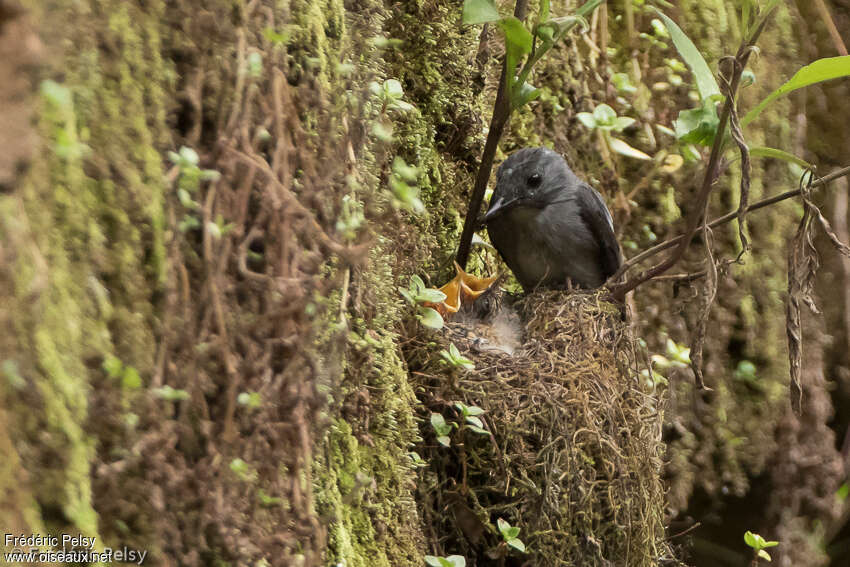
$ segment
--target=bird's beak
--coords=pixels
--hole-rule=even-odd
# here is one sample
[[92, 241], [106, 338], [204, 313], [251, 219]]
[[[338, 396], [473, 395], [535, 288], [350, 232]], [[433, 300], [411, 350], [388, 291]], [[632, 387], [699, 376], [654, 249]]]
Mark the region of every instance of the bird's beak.
[[485, 224], [516, 206], [520, 204], [520, 199], [513, 199], [506, 201], [501, 197], [492, 204], [491, 204], [483, 219], [484, 224]]

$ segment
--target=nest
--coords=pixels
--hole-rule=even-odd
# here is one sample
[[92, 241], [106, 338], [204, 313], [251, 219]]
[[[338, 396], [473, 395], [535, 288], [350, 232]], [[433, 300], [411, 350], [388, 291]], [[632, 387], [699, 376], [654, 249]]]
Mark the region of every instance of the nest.
[[[670, 556], [664, 533], [664, 495], [660, 477], [662, 446], [660, 434], [662, 416], [657, 400], [642, 387], [633, 340], [618, 308], [602, 300], [601, 294], [537, 292], [513, 304], [524, 335], [523, 346], [512, 355], [484, 347], [474, 323], [449, 323], [436, 339], [411, 351], [410, 363], [418, 382], [420, 398], [424, 405], [421, 454], [428, 462], [418, 497], [434, 555], [464, 554], [468, 565], [540, 565], [551, 566], [612, 565], [633, 567], [663, 564]], [[444, 363], [438, 352], [450, 342], [475, 363], [475, 370], [463, 371]], [[439, 413], [449, 422], [458, 424], [451, 434], [451, 447], [440, 446], [430, 422], [430, 413]], [[489, 436], [466, 426], [457, 402], [485, 409], [481, 417]], [[526, 554], [508, 546], [496, 526], [499, 518], [519, 528]]]

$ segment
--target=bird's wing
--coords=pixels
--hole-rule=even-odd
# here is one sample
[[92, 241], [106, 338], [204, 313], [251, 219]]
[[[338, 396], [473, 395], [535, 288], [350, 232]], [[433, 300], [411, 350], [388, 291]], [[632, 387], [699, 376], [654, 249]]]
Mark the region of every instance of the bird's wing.
[[606, 279], [615, 273], [621, 265], [621, 258], [618, 244], [614, 232], [612, 218], [601, 196], [589, 186], [584, 184], [579, 184], [576, 193], [576, 198], [580, 217], [592, 234], [599, 245], [600, 262]]

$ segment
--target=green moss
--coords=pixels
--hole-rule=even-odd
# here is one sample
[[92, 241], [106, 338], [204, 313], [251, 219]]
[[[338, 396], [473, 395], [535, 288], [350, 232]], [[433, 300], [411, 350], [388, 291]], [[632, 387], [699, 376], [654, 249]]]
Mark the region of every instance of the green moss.
[[[87, 362], [112, 352], [148, 374], [155, 356], [151, 296], [164, 276], [164, 264], [161, 161], [155, 143], [161, 141], [165, 118], [164, 87], [165, 71], [156, 30], [163, 3], [149, 1], [145, 10], [118, 1], [105, 3], [102, 13], [69, 1], [43, 17], [45, 26], [66, 34], [52, 39], [75, 45], [59, 63], [64, 75], [63, 83], [43, 83], [39, 129], [46, 145], [15, 197], [3, 197], [2, 215], [20, 214], [10, 203], [18, 199], [26, 216], [22, 219], [3, 218], [4, 238], [30, 244], [17, 249], [11, 316], [18, 338], [19, 358], [29, 362], [25, 370], [36, 386], [42, 409], [37, 421], [21, 417], [19, 434], [53, 455], [47, 468], [24, 464], [32, 472], [40, 506], [57, 506], [69, 525], [51, 525], [52, 530], [73, 528], [89, 536], [99, 536], [98, 521], [93, 505], [90, 471], [95, 455], [96, 440], [86, 431], [91, 372]], [[97, 39], [123, 46], [120, 54], [106, 59], [96, 43]], [[32, 409], [13, 400], [12, 416], [28, 414]], [[128, 112], [128, 108], [145, 108], [148, 112]], [[96, 26], [101, 34], [89, 33]]]

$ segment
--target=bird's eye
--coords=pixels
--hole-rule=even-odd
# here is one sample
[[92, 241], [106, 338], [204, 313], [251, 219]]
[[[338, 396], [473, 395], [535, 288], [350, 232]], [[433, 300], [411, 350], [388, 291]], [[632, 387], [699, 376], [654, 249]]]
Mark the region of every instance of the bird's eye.
[[538, 173], [533, 173], [527, 180], [527, 185], [532, 188], [536, 188], [540, 186], [542, 179], [541, 175]]

